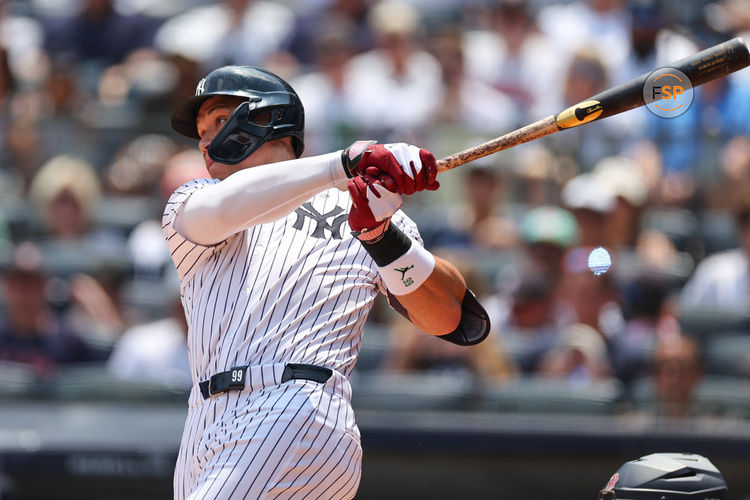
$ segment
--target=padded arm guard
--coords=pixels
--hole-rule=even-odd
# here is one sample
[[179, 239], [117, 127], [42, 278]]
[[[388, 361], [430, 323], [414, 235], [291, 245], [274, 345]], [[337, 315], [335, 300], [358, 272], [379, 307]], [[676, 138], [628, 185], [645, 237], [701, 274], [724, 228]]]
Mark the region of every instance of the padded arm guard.
[[[481, 342], [488, 336], [491, 326], [489, 317], [486, 311], [476, 298], [473, 292], [467, 288], [462, 303], [462, 312], [459, 324], [453, 332], [436, 337], [458, 345], [465, 346], [475, 345]], [[396, 296], [388, 291], [388, 300], [391, 307], [407, 319], [410, 319], [408, 313], [405, 308], [401, 305]]]
[[473, 292], [467, 288], [462, 303], [462, 312], [459, 324], [455, 330], [449, 334], [438, 336], [439, 338], [452, 343], [463, 346], [468, 346], [475, 345], [481, 342], [488, 336], [490, 329], [490, 320], [486, 311], [477, 299]]

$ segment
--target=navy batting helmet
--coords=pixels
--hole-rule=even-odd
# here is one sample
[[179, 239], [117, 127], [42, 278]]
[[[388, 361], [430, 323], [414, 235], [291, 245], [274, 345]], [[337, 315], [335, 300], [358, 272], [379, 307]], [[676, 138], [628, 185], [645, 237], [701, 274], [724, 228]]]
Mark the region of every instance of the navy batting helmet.
[[[304, 147], [304, 108], [297, 94], [289, 84], [272, 72], [252, 66], [225, 66], [209, 73], [199, 83], [194, 96], [182, 102], [173, 113], [171, 123], [174, 130], [189, 138], [200, 139], [195, 123], [199, 108], [208, 99], [215, 96], [236, 96], [246, 99], [233, 112], [209, 146], [208, 154], [215, 161], [226, 164], [236, 164], [244, 160], [265, 142], [291, 136], [296, 157], [301, 157]], [[265, 114], [269, 116], [267, 122], [259, 123], [258, 117]]]
[[728, 490], [722, 474], [707, 458], [700, 455], [687, 453], [655, 453], [626, 463], [611, 477], [607, 485], [599, 493], [598, 500], [726, 500]]

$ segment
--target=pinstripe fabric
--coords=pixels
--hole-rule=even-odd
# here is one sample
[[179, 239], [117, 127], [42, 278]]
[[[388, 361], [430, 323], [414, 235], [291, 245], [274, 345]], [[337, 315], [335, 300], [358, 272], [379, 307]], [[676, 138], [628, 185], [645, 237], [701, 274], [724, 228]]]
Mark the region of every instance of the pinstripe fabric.
[[[283, 219], [242, 230], [216, 246], [206, 247], [190, 243], [173, 229], [174, 218], [181, 204], [195, 191], [219, 181], [204, 179], [183, 184], [169, 199], [163, 218], [164, 233], [181, 282], [182, 298], [189, 327], [188, 346], [194, 387], [189, 398], [189, 409], [175, 473], [175, 498], [353, 498], [359, 481], [361, 454], [358, 432], [350, 404], [349, 379], [359, 351], [362, 329], [377, 293], [385, 290], [372, 260], [351, 234], [345, 219], [351, 203], [347, 192], [331, 189], [318, 194]], [[196, 384], [235, 365], [249, 365], [246, 389], [203, 400]], [[324, 385], [306, 381], [280, 382], [281, 371], [288, 362], [314, 364], [334, 369], [334, 376]], [[392, 221], [418, 240], [416, 226], [400, 211]]]

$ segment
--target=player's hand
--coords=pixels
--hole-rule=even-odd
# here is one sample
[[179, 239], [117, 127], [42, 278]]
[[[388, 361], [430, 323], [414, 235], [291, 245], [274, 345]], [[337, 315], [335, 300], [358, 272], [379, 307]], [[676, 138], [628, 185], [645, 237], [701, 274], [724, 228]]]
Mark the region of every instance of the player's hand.
[[381, 181], [369, 175], [355, 177], [349, 181], [347, 185], [352, 201], [352, 207], [349, 213], [348, 220], [351, 229], [359, 233], [378, 232], [387, 228], [387, 222], [390, 218], [402, 205], [402, 199], [401, 195], [385, 187]]
[[439, 183], [436, 179], [437, 173], [437, 165], [433, 154], [427, 150], [403, 143], [387, 144], [376, 144], [371, 141], [358, 141], [344, 151], [342, 155], [344, 166], [350, 176], [363, 175], [368, 175], [384, 182], [391, 179], [395, 182], [396, 193], [408, 195], [421, 190], [435, 190], [439, 188]]

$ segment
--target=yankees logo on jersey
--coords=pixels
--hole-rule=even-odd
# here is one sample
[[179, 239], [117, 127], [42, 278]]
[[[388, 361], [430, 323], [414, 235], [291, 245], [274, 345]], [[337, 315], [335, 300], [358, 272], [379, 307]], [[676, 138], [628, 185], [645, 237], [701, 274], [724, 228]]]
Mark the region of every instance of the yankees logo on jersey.
[[[306, 202], [300, 207], [295, 210], [297, 217], [293, 227], [298, 230], [302, 230], [305, 218], [311, 218], [316, 224], [314, 231], [310, 235], [315, 238], [326, 238], [326, 230], [330, 232], [330, 236], [336, 239], [342, 239], [341, 230], [348, 217], [348, 212], [344, 212], [344, 207], [336, 206], [327, 213], [322, 214], [317, 211], [310, 202]], [[327, 223], [329, 218], [333, 219], [331, 223]]]
[[[215, 246], [202, 246], [186, 240], [174, 228], [174, 218], [183, 202], [195, 191], [220, 181], [202, 178], [181, 186], [170, 198], [163, 217], [164, 233], [181, 282], [182, 297], [188, 326], [188, 345], [194, 388], [189, 397], [189, 409], [175, 474], [175, 498], [259, 498], [294, 491], [310, 498], [351, 498], [358, 486], [361, 455], [359, 436], [350, 403], [349, 379], [358, 354], [364, 322], [378, 292], [386, 293], [372, 258], [344, 227], [351, 202], [348, 193], [332, 188], [313, 197], [285, 217], [238, 232]], [[196, 386], [214, 374], [248, 364], [244, 390], [204, 399]], [[311, 364], [332, 369], [333, 375], [325, 384], [299, 380], [280, 383], [285, 363]], [[406, 232], [419, 239], [415, 225], [400, 211], [391, 220]], [[290, 418], [279, 419], [282, 412]]]

